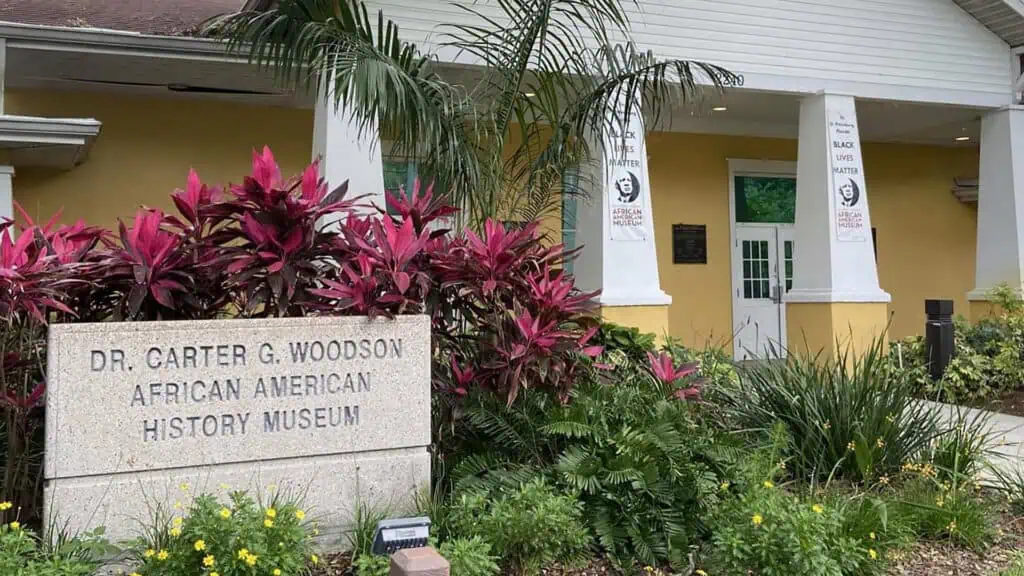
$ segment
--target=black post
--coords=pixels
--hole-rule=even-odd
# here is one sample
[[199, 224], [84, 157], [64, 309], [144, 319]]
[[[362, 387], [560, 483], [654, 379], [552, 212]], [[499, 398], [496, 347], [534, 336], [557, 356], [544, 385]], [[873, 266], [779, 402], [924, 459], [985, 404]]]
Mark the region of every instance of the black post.
[[954, 350], [954, 332], [952, 319], [953, 309], [953, 300], [925, 300], [926, 320], [925, 335], [931, 376], [933, 380], [940, 380], [952, 357]]

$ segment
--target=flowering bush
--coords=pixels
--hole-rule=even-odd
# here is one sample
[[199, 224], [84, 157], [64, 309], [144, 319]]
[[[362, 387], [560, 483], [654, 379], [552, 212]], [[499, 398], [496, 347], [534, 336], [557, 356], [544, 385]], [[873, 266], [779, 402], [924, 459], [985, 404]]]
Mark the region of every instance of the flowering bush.
[[149, 537], [139, 542], [135, 550], [137, 565], [133, 573], [139, 576], [250, 576], [257, 574], [269, 576], [291, 576], [305, 574], [308, 566], [320, 562], [312, 547], [313, 529], [298, 502], [276, 497], [265, 505], [258, 504], [245, 492], [234, 492], [229, 503], [221, 503], [215, 497], [207, 495], [198, 496], [185, 516], [158, 521], [149, 531]]
[[739, 497], [727, 499], [713, 519], [715, 529], [712, 535], [707, 573], [812, 576], [839, 576], [880, 572], [882, 560], [878, 546], [871, 540], [861, 542], [845, 534], [843, 517], [836, 509], [817, 502], [808, 502], [787, 493], [766, 480], [762, 485], [755, 486]]

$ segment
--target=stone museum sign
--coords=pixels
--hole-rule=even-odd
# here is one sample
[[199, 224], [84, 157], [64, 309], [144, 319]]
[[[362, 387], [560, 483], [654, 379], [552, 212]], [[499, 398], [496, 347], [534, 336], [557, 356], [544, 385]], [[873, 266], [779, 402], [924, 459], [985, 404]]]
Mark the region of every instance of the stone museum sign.
[[193, 494], [205, 492], [224, 494], [227, 490], [284, 490], [305, 495], [305, 504], [330, 542], [348, 525], [356, 498], [393, 508], [409, 504], [415, 491], [429, 487], [430, 399], [430, 324], [427, 316], [407, 316], [394, 319], [326, 318], [75, 324], [52, 325], [49, 334], [45, 469], [45, 514], [68, 522], [72, 531], [103, 525], [112, 539], [131, 537], [154, 503], [184, 508]]

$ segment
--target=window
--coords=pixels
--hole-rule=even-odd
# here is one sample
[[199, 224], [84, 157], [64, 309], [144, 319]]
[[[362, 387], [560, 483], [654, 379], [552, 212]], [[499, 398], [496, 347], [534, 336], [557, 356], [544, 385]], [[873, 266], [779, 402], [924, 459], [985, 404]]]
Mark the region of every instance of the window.
[[[383, 162], [384, 190], [389, 194], [397, 195], [403, 190], [406, 198], [411, 196], [417, 178], [419, 178], [425, 192], [426, 187], [434, 183], [434, 176], [424, 171], [424, 167], [414, 159], [407, 159], [395, 157], [384, 157]], [[393, 210], [389, 206], [388, 210], [389, 214], [394, 214]], [[440, 192], [435, 185], [435, 193]]]
[[736, 176], [734, 181], [736, 213], [736, 223], [775, 223], [794, 224], [795, 218], [796, 179], [791, 177], [763, 176]]
[[762, 240], [742, 240], [743, 289], [743, 299], [766, 299], [771, 297], [770, 290], [770, 285], [768, 241]]
[[[562, 242], [567, 250], [576, 249], [577, 217], [577, 200], [579, 192], [579, 169], [570, 169], [563, 174], [562, 181], [561, 208], [562, 232]], [[572, 274], [574, 261], [566, 261], [563, 266], [565, 272]]]

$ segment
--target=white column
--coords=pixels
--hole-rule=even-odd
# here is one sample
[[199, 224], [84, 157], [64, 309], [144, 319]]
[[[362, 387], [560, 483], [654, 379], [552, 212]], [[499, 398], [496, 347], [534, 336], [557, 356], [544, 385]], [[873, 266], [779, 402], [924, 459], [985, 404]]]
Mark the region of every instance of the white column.
[[13, 182], [14, 170], [13, 166], [0, 165], [0, 222], [14, 218], [13, 201]]
[[658, 306], [671, 304], [672, 298], [661, 289], [656, 250], [644, 126], [642, 118], [635, 115], [627, 124], [625, 139], [617, 131], [604, 135], [603, 146], [595, 145], [591, 148], [598, 158], [598, 164], [591, 168], [591, 195], [580, 200], [577, 209], [577, 237], [583, 251], [574, 268], [577, 286], [587, 290], [602, 290], [599, 301], [602, 306]]
[[322, 94], [316, 105], [314, 122], [313, 159], [321, 158], [321, 172], [327, 180], [329, 187], [333, 189], [345, 181], [349, 181], [347, 198], [363, 197], [362, 203], [370, 203], [383, 208], [385, 204], [381, 145], [376, 127], [360, 136], [358, 123], [349, 116], [344, 108], [334, 106], [333, 98], [325, 98]]
[[854, 97], [830, 94], [820, 94], [803, 99], [800, 107], [794, 258], [794, 286], [785, 299], [791, 302], [890, 302], [890, 295], [880, 289], [873, 249], [870, 218]]
[[968, 295], [969, 300], [986, 300], [989, 291], [1002, 282], [1019, 291], [1024, 285], [1024, 107], [1013, 107], [989, 113], [982, 118], [979, 178], [975, 287]]

